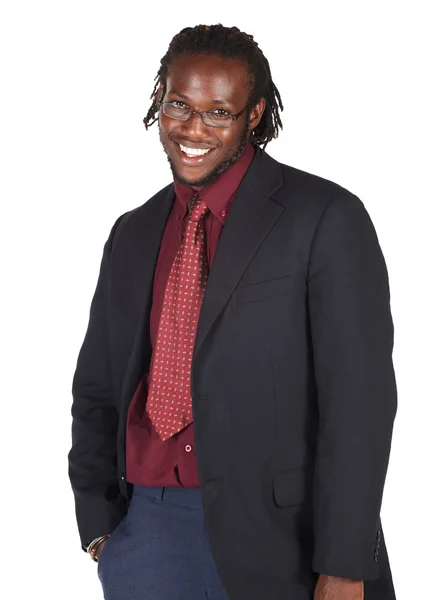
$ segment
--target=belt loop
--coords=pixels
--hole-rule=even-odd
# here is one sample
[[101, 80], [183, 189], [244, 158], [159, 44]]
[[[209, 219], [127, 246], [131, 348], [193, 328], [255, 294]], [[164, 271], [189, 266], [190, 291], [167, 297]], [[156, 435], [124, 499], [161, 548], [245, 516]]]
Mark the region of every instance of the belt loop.
[[163, 500], [165, 492], [165, 488], [166, 490], [165, 485], [163, 488], [162, 486], [161, 495], [161, 500]]

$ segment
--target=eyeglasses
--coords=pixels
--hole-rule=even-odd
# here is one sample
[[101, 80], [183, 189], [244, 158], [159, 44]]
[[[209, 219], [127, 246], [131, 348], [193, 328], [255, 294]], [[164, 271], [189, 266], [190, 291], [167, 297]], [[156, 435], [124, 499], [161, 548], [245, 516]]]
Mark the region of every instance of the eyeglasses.
[[248, 105], [239, 112], [233, 115], [221, 108], [216, 110], [226, 111], [220, 115], [220, 113], [205, 111], [195, 111], [180, 101], [174, 101], [170, 102], [162, 102], [158, 105], [162, 107], [163, 113], [167, 116], [174, 119], [185, 121], [189, 120], [193, 113], [200, 114], [204, 124], [208, 126], [222, 128], [227, 128], [245, 112], [249, 105]]

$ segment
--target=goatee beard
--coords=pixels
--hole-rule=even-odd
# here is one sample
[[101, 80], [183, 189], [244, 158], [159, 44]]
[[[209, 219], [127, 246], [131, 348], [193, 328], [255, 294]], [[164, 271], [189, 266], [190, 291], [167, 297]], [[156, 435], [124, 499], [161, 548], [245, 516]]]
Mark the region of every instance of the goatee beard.
[[212, 170], [202, 178], [196, 181], [189, 181], [179, 175], [172, 160], [171, 160], [160, 137], [160, 139], [167, 157], [174, 178], [178, 183], [192, 187], [204, 187], [215, 180], [242, 157], [249, 142], [249, 136], [247, 135], [249, 131], [248, 123], [250, 119], [246, 119], [245, 126], [237, 147], [231, 156], [227, 157]]

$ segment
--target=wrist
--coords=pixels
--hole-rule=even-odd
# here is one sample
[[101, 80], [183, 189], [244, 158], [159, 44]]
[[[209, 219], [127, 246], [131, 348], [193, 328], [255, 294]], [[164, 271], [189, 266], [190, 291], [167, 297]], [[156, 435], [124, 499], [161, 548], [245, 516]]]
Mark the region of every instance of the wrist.
[[109, 538], [111, 534], [107, 534], [103, 535], [96, 538], [87, 546], [87, 553], [90, 555], [91, 559], [97, 562], [97, 551], [100, 545]]

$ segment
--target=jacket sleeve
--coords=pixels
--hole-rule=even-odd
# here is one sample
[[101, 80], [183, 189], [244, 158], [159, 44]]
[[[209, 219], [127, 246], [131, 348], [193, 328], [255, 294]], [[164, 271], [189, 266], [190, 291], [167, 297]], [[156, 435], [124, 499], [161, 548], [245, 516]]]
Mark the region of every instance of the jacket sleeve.
[[385, 262], [373, 224], [362, 202], [344, 189], [329, 202], [317, 227], [311, 249], [308, 282], [308, 297], [319, 419], [313, 493], [314, 539], [313, 570], [318, 573], [356, 579], [373, 579], [380, 576], [375, 550], [379, 527], [381, 502], [388, 464], [394, 419], [397, 407], [397, 393], [392, 359], [393, 333], [388, 276]]
[[72, 385], [73, 402], [71, 410], [72, 418], [72, 446], [68, 454], [69, 466], [69, 476], [75, 500], [75, 509], [82, 549], [97, 536], [112, 532], [126, 514], [127, 508], [126, 500], [120, 493], [118, 484], [117, 461], [117, 444], [118, 412], [114, 401], [111, 375], [108, 324], [108, 295], [109, 263], [111, 248], [114, 232], [123, 215], [116, 221], [104, 246], [97, 284], [90, 308], [88, 327], [78, 357]]

